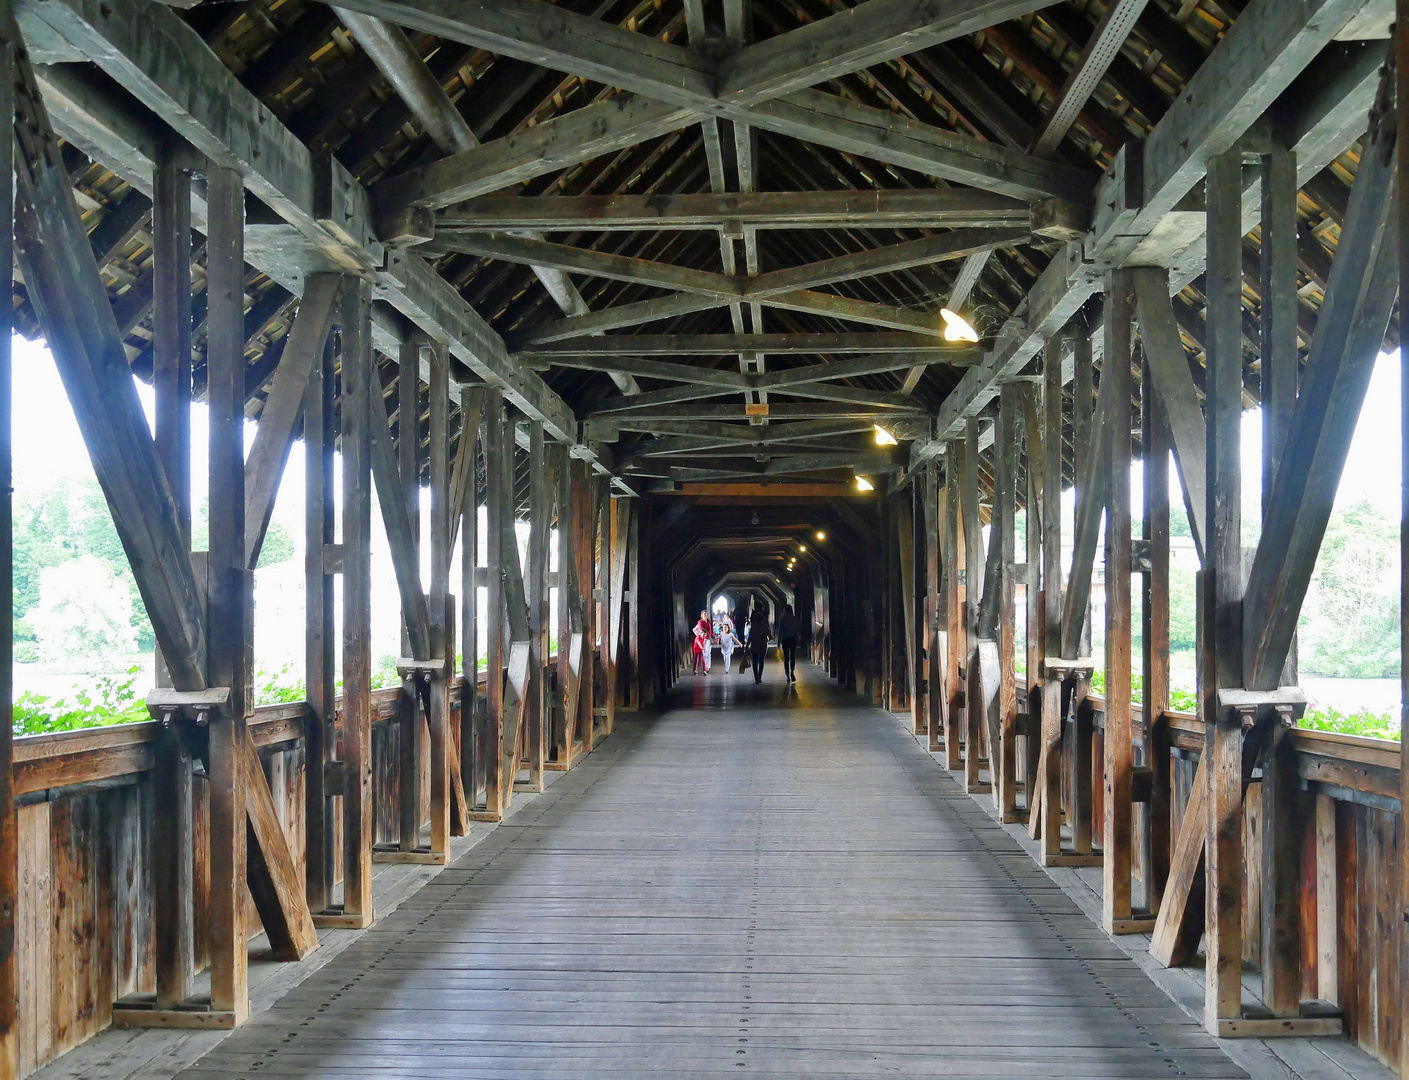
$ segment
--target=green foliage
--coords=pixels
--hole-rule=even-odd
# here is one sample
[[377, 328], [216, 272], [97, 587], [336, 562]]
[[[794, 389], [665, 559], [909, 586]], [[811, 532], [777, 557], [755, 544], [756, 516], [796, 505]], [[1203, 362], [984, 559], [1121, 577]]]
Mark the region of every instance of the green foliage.
[[1399, 565], [1399, 526], [1364, 501], [1331, 515], [1299, 623], [1301, 668], [1307, 673], [1342, 678], [1377, 678], [1397, 675], [1400, 668], [1398, 583]]
[[104, 497], [95, 478], [80, 481], [62, 480], [44, 491], [17, 496], [14, 507], [14, 586], [12, 607], [15, 623], [16, 660], [29, 663], [40, 659], [34, 625], [26, 617], [39, 607], [42, 570], [63, 565], [86, 555], [102, 560], [128, 589], [131, 600], [131, 621], [139, 651], [155, 648], [154, 635]]
[[18, 735], [43, 734], [141, 721], [149, 719], [145, 704], [133, 689], [142, 668], [134, 666], [124, 676], [114, 675], [98, 676], [93, 692], [86, 689], [77, 690], [72, 701], [26, 692], [13, 705], [13, 732]]
[[397, 668], [397, 656], [388, 654], [381, 657], [371, 675], [369, 684], [372, 689], [382, 689], [399, 686], [401, 682], [401, 678]]
[[1171, 567], [1169, 585], [1170, 614], [1169, 621], [1169, 647], [1171, 652], [1193, 652], [1197, 642], [1196, 594], [1195, 575], [1192, 571]]
[[263, 705], [300, 702], [306, 700], [306, 685], [303, 676], [294, 670], [294, 666], [291, 662], [286, 664], [275, 674], [262, 669], [256, 673], [255, 688], [255, 705]]
[[1302, 728], [1391, 740], [1400, 740], [1400, 725], [1390, 713], [1377, 714], [1365, 707], [1354, 713], [1344, 713], [1330, 706], [1319, 706], [1309, 711], [1297, 724]]
[[285, 562], [294, 557], [295, 549], [292, 533], [284, 524], [271, 520], [260, 550], [257, 570]]

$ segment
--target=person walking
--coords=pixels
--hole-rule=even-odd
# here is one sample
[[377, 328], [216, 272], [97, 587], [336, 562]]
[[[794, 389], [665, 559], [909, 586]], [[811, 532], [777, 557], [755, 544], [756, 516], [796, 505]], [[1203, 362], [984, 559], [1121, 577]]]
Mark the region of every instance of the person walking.
[[767, 614], [761, 605], [754, 608], [749, 624], [749, 645], [752, 661], [755, 684], [761, 684], [763, 667], [770, 635], [770, 628]]
[[693, 659], [692, 674], [709, 673], [711, 647], [710, 640], [712, 630], [707, 611], [702, 610], [699, 619], [693, 629]]
[[719, 641], [723, 657], [724, 671], [726, 675], [730, 673], [733, 652], [741, 643], [735, 633], [732, 621], [726, 616], [721, 622], [721, 629], [719, 635]]
[[795, 663], [799, 634], [799, 621], [791, 605], [786, 605], [777, 625], [777, 635], [785, 673], [786, 681], [796, 682]]

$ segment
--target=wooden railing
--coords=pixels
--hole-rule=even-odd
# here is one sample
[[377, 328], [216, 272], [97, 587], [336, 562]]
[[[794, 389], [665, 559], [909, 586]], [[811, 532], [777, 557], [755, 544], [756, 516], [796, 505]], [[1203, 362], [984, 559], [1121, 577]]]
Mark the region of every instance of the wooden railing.
[[[1345, 1035], [1389, 1067], [1398, 1068], [1403, 999], [1398, 976], [1397, 846], [1401, 758], [1399, 742], [1308, 729], [1296, 728], [1289, 733], [1303, 795], [1292, 823], [1301, 849], [1297, 887], [1301, 915], [1302, 999], [1326, 1001], [1342, 1010]], [[1256, 969], [1261, 963], [1262, 831], [1260, 825], [1259, 774], [1255, 774], [1244, 800], [1243, 959]], [[1170, 836], [1178, 837], [1205, 742], [1205, 727], [1192, 712], [1165, 711], [1170, 761]], [[1103, 812], [1103, 698], [1090, 697], [1094, 718], [1090, 791], [1085, 793], [1094, 850], [1100, 853]], [[1133, 853], [1136, 879], [1146, 882], [1144, 831], [1149, 822], [1137, 814], [1137, 838]], [[1137, 704], [1132, 709], [1132, 724], [1141, 756], [1145, 753], [1143, 713]], [[1025, 707], [1019, 682], [1020, 707]]]
[[[25, 1075], [109, 1026], [115, 1002], [155, 991], [152, 867], [153, 841], [166, 824], [154, 819], [153, 776], [161, 727], [156, 721], [14, 739], [14, 779], [19, 831], [19, 893], [17, 921], [19, 1073]], [[258, 707], [249, 725], [287, 843], [300, 872], [304, 869], [304, 725], [310, 714], [303, 702]], [[397, 732], [402, 690], [395, 687], [373, 692], [373, 798], [379, 839], [395, 839], [398, 801]], [[195, 799], [195, 968], [207, 966], [205, 903], [209, 888], [207, 826], [208, 796], [202, 772], [197, 769]], [[247, 938], [258, 937], [263, 928], [253, 902], [246, 898], [244, 922]], [[457, 731], [461, 679], [452, 684], [452, 730]]]

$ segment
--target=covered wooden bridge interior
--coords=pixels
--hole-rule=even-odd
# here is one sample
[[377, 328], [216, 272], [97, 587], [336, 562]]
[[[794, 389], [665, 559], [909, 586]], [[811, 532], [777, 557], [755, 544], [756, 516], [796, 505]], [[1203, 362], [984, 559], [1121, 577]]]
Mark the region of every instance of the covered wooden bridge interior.
[[[1398, 343], [1397, 282], [1409, 250], [1396, 195], [1409, 158], [1409, 17], [1384, 0], [438, 0], [0, 0], [0, 91], [15, 119], [0, 176], [15, 331], [51, 349], [155, 631], [159, 653], [148, 723], [0, 740], [0, 1076], [26, 1076], [112, 1028], [236, 1029], [251, 1019], [251, 949], [295, 972], [378, 919], [386, 868], [443, 867], [512, 835], [514, 804], [543, 798], [584, 843], [618, 819], [568, 809], [600, 786], [571, 778], [658, 760], [687, 778], [732, 753], [706, 740], [696, 761], [672, 761], [642, 733], [683, 706], [694, 613], [718, 597], [800, 615], [807, 709], [833, 710], [859, 746], [902, 723], [922, 742], [924, 807], [972, 817], [967, 865], [999, 865], [1022, 890], [1050, 880], [1031, 862], [1090, 884], [1105, 935], [1138, 943], [1144, 969], [1202, 972], [1201, 1024], [1211, 1036], [1312, 1046], [1329, 1071], [1334, 1036], [1408, 1077], [1409, 897], [1399, 745], [1298, 729], [1295, 627], [1374, 361]], [[288, 459], [298, 451], [306, 476], [306, 658], [306, 702], [255, 708], [252, 689], [253, 573]], [[1169, 708], [1170, 452], [1200, 559], [1198, 713]], [[402, 606], [401, 686], [372, 689], [372, 530], [386, 531]], [[191, 551], [191, 402], [209, 406], [209, 551]], [[1241, 521], [1240, 416], [1263, 409], [1262, 522]], [[1093, 693], [1089, 611], [1103, 549], [1104, 696]], [[930, 865], [945, 918], [1000, 918]], [[0, 473], [10, 476], [10, 333], [0, 334]], [[758, 700], [758, 740], [801, 738], [772, 698]], [[1157, 1076], [1189, 1064], [1156, 1049], [1160, 1064], [1069, 1075]], [[663, 806], [706, 790], [659, 777], [648, 786]], [[2, 485], [0, 574], [10, 574], [10, 485]], [[931, 810], [865, 834], [877, 853]], [[855, 790], [841, 775], [825, 796], [841, 819]], [[1143, 461], [1142, 518], [1132, 520], [1131, 460]], [[149, 428], [132, 376], [155, 387], [156, 422]], [[934, 1053], [896, 1071], [948, 1076]], [[509, 933], [532, 933], [537, 915], [527, 903]], [[1063, 537], [1062, 492], [1075, 489], [1075, 512]], [[870, 882], [888, 898], [920, 879]], [[1290, 1065], [1279, 1076], [1351, 1075]]]

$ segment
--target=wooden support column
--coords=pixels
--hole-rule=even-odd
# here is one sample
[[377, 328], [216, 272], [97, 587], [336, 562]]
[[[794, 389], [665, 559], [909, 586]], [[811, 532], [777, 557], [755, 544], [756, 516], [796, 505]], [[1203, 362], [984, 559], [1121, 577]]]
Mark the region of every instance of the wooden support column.
[[[1061, 562], [1061, 490], [1063, 450], [1061, 339], [1055, 336], [1045, 343], [1043, 359], [1043, 467], [1041, 515], [1042, 537], [1043, 645], [1044, 659], [1061, 655], [1063, 572]], [[1040, 835], [1044, 864], [1057, 857], [1061, 851], [1061, 768], [1063, 687], [1061, 674], [1043, 667], [1041, 733], [1035, 813], [1030, 814], [1029, 830]]]
[[[1305, 799], [1301, 792], [1288, 730], [1279, 722], [1272, 722], [1262, 744], [1261, 831], [1260, 951], [1263, 981], [1262, 1003], [1277, 1017], [1299, 1017], [1302, 983], [1302, 935], [1300, 895], [1302, 838], [1305, 822]], [[1265, 522], [1295, 405], [1299, 361], [1297, 347], [1297, 168], [1295, 154], [1280, 145], [1262, 157], [1261, 274], [1261, 375], [1263, 431], [1262, 494]], [[1297, 679], [1294, 637], [1280, 683], [1295, 686]]]
[[923, 475], [924, 505], [923, 529], [926, 557], [926, 590], [928, 601], [925, 622], [925, 636], [927, 652], [927, 673], [925, 703], [925, 719], [929, 751], [938, 752], [944, 748], [945, 685], [944, 678], [946, 663], [945, 632], [945, 598], [941, 560], [941, 542], [943, 493], [939, 458], [930, 458]]
[[1022, 389], [1023, 427], [1026, 445], [1025, 538], [1026, 575], [1025, 580], [1026, 701], [1027, 723], [1025, 739], [1024, 784], [1030, 835], [1034, 827], [1033, 812], [1037, 805], [1038, 778], [1040, 765], [1043, 680], [1042, 669], [1044, 624], [1040, 583], [1042, 540], [1041, 484], [1044, 465], [1040, 409], [1040, 391], [1036, 385], [1028, 382]]
[[[400, 344], [397, 379], [398, 395], [398, 422], [397, 445], [401, 497], [406, 508], [411, 553], [418, 570], [420, 563], [420, 469], [421, 419], [418, 371], [423, 340], [417, 334]], [[422, 796], [421, 773], [424, 725], [418, 694], [419, 673], [403, 671], [399, 705], [398, 782], [399, 808], [399, 852], [410, 854], [419, 848], [422, 817]], [[410, 626], [415, 617], [413, 611], [403, 610], [401, 656], [413, 655]], [[374, 392], [374, 405], [379, 405], [380, 391]]]
[[613, 730], [617, 704], [622, 691], [620, 684], [622, 664], [621, 650], [623, 631], [623, 606], [626, 600], [628, 544], [635, 500], [628, 498], [611, 498], [608, 484], [609, 509], [611, 524], [610, 536], [611, 562], [609, 621], [604, 637], [609, 644], [610, 666], [607, 701], [607, 733]]
[[334, 365], [337, 343], [330, 334], [311, 373], [305, 397], [303, 419], [305, 454], [305, 656], [306, 697], [310, 715], [305, 727], [305, 786], [305, 889], [311, 911], [321, 913], [332, 905], [336, 871], [334, 793], [326, 782], [329, 771], [335, 769], [335, 667], [334, 574], [341, 572], [340, 552], [335, 548], [334, 433]]
[[[965, 748], [965, 790], [970, 793], [992, 792], [992, 784], [980, 781], [980, 767], [985, 747], [986, 704], [981, 690], [977, 627], [979, 610], [982, 599], [985, 558], [979, 509], [978, 461], [979, 457], [979, 420], [970, 417], [966, 422], [963, 459], [961, 463], [962, 505], [965, 557], [965, 634], [964, 638], [966, 743]], [[997, 760], [996, 748], [989, 748], [991, 771]]]
[[[1397, 187], [1397, 255], [1400, 281], [1409, 281], [1409, 0], [1396, 0], [1397, 18], [1393, 31], [1396, 87], [1396, 159], [1394, 164]], [[1398, 955], [1399, 987], [1409, 987], [1409, 856], [1409, 821], [1402, 812], [1398, 820], [1398, 904], [1401, 924]], [[1400, 625], [1401, 657], [1409, 655], [1409, 483], [1401, 487], [1401, 542]], [[1401, 476], [1409, 476], [1409, 349], [1400, 349], [1401, 407]], [[1409, 1080], [1409, 1024], [1401, 1025], [1399, 1077]], [[1409, 712], [1409, 665], [1401, 665], [1401, 713]], [[1400, 807], [1409, 806], [1409, 770], [1400, 767]], [[1322, 832], [1324, 815], [1329, 816], [1330, 846], [1334, 850], [1334, 809], [1327, 815], [1318, 804], [1318, 841]], [[1401, 725], [1401, 762], [1409, 761], [1409, 725]], [[1318, 909], [1322, 901], [1318, 879]]]
[[461, 429], [457, 460], [466, 462], [459, 491], [459, 502], [452, 510], [460, 515], [460, 533], [462, 544], [461, 584], [462, 691], [461, 700], [459, 745], [460, 777], [470, 817], [480, 802], [483, 775], [480, 766], [483, 754], [477, 743], [484, 703], [478, 692], [479, 666], [479, 500], [476, 462], [486, 390], [480, 387], [465, 387], [461, 393]]
[[497, 387], [485, 391], [484, 431], [487, 519], [487, 601], [485, 606], [487, 670], [486, 708], [480, 723], [476, 743], [483, 762], [484, 799], [481, 810], [473, 816], [496, 822], [502, 816], [506, 795], [501, 789], [501, 760], [503, 753], [503, 730], [505, 645], [504, 634], [504, 578], [511, 568], [506, 566], [501, 538], [506, 507], [510, 500], [504, 496], [506, 439], [503, 394]]
[[[18, 1030], [16, 1008], [18, 981], [15, 952], [18, 893], [18, 820], [13, 805], [13, 605], [0, 614], [0, 806], [5, 809], [0, 815], [0, 1072], [7, 1078], [18, 1074]], [[12, 312], [6, 311], [0, 319], [0, 595], [13, 596], [12, 417]], [[15, 50], [19, 47], [12, 0], [0, 0], [0, 109], [13, 116], [15, 106]], [[6, 137], [0, 146], [0, 220], [14, 221], [14, 142]], [[0, 257], [7, 265], [14, 265], [13, 227], [0, 227]]]
[[1240, 428], [1243, 386], [1242, 371], [1241, 154], [1236, 151], [1210, 159], [1206, 184], [1208, 232], [1207, 314], [1207, 538], [1204, 588], [1200, 608], [1203, 636], [1200, 660], [1206, 740], [1204, 755], [1209, 790], [1206, 862], [1208, 877], [1205, 946], [1207, 955], [1205, 1022], [1211, 1034], [1220, 1034], [1226, 1022], [1241, 1019], [1242, 913], [1242, 729], [1240, 713], [1219, 707], [1217, 690], [1242, 688], [1242, 597]]
[[501, 503], [497, 539], [500, 552], [503, 582], [502, 616], [505, 665], [502, 694], [500, 777], [501, 814], [510, 804], [525, 745], [525, 708], [527, 703], [531, 637], [525, 588], [515, 525], [515, 423], [507, 417], [503, 427]]
[[343, 805], [343, 916], [335, 918], [326, 915], [316, 920], [318, 925], [364, 927], [373, 921], [372, 880], [373, 821], [371, 723], [371, 436], [372, 408], [383, 410], [372, 351], [370, 317], [371, 288], [361, 282], [350, 285], [344, 296], [342, 323], [340, 434], [342, 469], [342, 532], [343, 604], [342, 643], [343, 705], [339, 778]]
[[600, 678], [603, 703], [600, 726], [596, 702], [596, 688], [589, 702], [587, 751], [594, 749], [596, 737], [609, 735], [606, 704], [612, 693], [611, 679], [614, 674], [614, 666], [610, 658], [609, 610], [611, 587], [611, 502], [609, 483], [595, 475], [591, 482], [592, 499], [590, 533], [591, 539], [587, 547], [589, 561], [594, 561], [595, 586], [592, 593], [593, 641], [597, 642], [598, 663], [594, 665], [594, 679]]
[[543, 428], [539, 423], [529, 422], [529, 518], [530, 526], [527, 591], [531, 639], [529, 669], [529, 694], [525, 715], [525, 754], [529, 775], [522, 788], [531, 791], [542, 791], [546, 746], [545, 730], [547, 711], [545, 665], [547, 661], [547, 610], [548, 522], [551, 509], [548, 468]]
[[1101, 426], [1103, 441], [1101, 452], [1107, 463], [1105, 547], [1105, 699], [1103, 833], [1103, 927], [1109, 934], [1150, 930], [1148, 920], [1132, 920], [1133, 806], [1132, 802], [1133, 734], [1131, 723], [1131, 578], [1130, 431], [1132, 321], [1135, 307], [1129, 273], [1117, 270], [1110, 275], [1105, 306], [1103, 381], [1109, 381], [1109, 411]]
[[576, 473], [574, 481], [574, 520], [577, 533], [574, 543], [574, 551], [584, 634], [578, 696], [578, 712], [575, 731], [583, 753], [590, 753], [593, 747], [597, 626], [597, 604], [594, 600], [596, 549], [596, 531], [599, 503], [596, 480], [588, 463], [573, 459], [572, 467]]
[[961, 523], [960, 475], [964, 453], [962, 440], [953, 440], [948, 444], [945, 459], [945, 480], [943, 513], [945, 536], [944, 546], [945, 638], [943, 687], [946, 696], [944, 719], [945, 730], [944, 739], [945, 767], [956, 771], [961, 765], [960, 717], [963, 706], [963, 690], [960, 677], [960, 660], [965, 639], [963, 608], [964, 587], [961, 578], [964, 566], [964, 556]]
[[626, 578], [627, 628], [627, 649], [629, 660], [629, 707], [634, 710], [641, 708], [643, 703], [644, 676], [641, 665], [640, 632], [640, 615], [643, 602], [641, 533], [643, 506], [640, 502], [633, 501], [630, 510], [630, 519], [627, 540], [627, 574]]
[[211, 163], [208, 168], [208, 262], [207, 356], [209, 419], [210, 550], [207, 607], [209, 685], [229, 688], [229, 703], [211, 713], [208, 732], [210, 890], [207, 909], [212, 1011], [232, 1026], [243, 1022], [248, 1013], [247, 970], [248, 956], [243, 917], [246, 889], [246, 819], [245, 805], [247, 721], [252, 708], [251, 681], [252, 575], [245, 567], [243, 422], [244, 416], [244, 192], [240, 174]]
[[[191, 327], [190, 218], [190, 177], [169, 148], [156, 165], [153, 189], [153, 384], [156, 402], [155, 446], [172, 492], [184, 545], [189, 551], [191, 491], [190, 477]], [[162, 731], [153, 783], [156, 816], [161, 825], [153, 834], [153, 916], [158, 1010], [172, 1009], [189, 997], [194, 970], [195, 866], [193, 761], [184, 725], [175, 722]], [[170, 687], [171, 679], [158, 648], [156, 665], [159, 684]]]
[[1142, 637], [1142, 710], [1146, 765], [1150, 771], [1150, 798], [1147, 806], [1144, 857], [1147, 908], [1152, 916], [1159, 914], [1170, 869], [1171, 847], [1171, 773], [1169, 728], [1165, 713], [1169, 702], [1170, 526], [1169, 480], [1169, 440], [1164, 413], [1155, 393], [1148, 360], [1144, 364], [1141, 382], [1143, 486], [1143, 536], [1149, 567], [1143, 572]]
[[998, 604], [998, 669], [996, 679], [998, 686], [999, 746], [990, 753], [997, 759], [989, 766], [996, 781], [1000, 814], [1004, 822], [1017, 821], [1016, 794], [1018, 773], [1017, 750], [1017, 709], [1015, 664], [1016, 632], [1015, 531], [1019, 388], [1015, 383], [1002, 387], [994, 448], [995, 478], [992, 525], [999, 545], [1001, 562]]
[[450, 397], [448, 348], [443, 342], [429, 342], [429, 409], [428, 446], [430, 494], [429, 532], [431, 571], [429, 606], [431, 658], [442, 661], [438, 668], [427, 672], [426, 714], [430, 753], [429, 798], [430, 834], [430, 855], [448, 860], [452, 830], [452, 810], [461, 808], [457, 818], [463, 826], [464, 794], [456, 801], [452, 792], [459, 775], [452, 776], [453, 737], [449, 729], [449, 696], [447, 683], [454, 671], [454, 599], [448, 590], [451, 558], [449, 424]]
[[[1094, 363], [1090, 329], [1079, 328], [1075, 341], [1072, 426], [1073, 434], [1074, 525], [1072, 567], [1062, 605], [1061, 657], [1069, 662], [1091, 655], [1091, 627], [1089, 593], [1101, 511], [1104, 502], [1101, 442], [1092, 432], [1096, 411], [1106, 423], [1105, 392], [1100, 410], [1093, 409]], [[1076, 667], [1066, 670], [1064, 692], [1070, 699], [1063, 713], [1069, 718], [1065, 726], [1067, 819], [1071, 835], [1073, 861], [1092, 860], [1092, 831], [1093, 793], [1091, 787], [1094, 716], [1089, 701], [1091, 668]]]
[[901, 600], [902, 634], [904, 649], [904, 663], [902, 669], [911, 717], [911, 728], [914, 733], [922, 733], [924, 729], [918, 698], [920, 683], [918, 674], [920, 641], [916, 625], [917, 599], [915, 593], [915, 510], [909, 491], [899, 493], [895, 506], [895, 514], [898, 555], [896, 562]]

